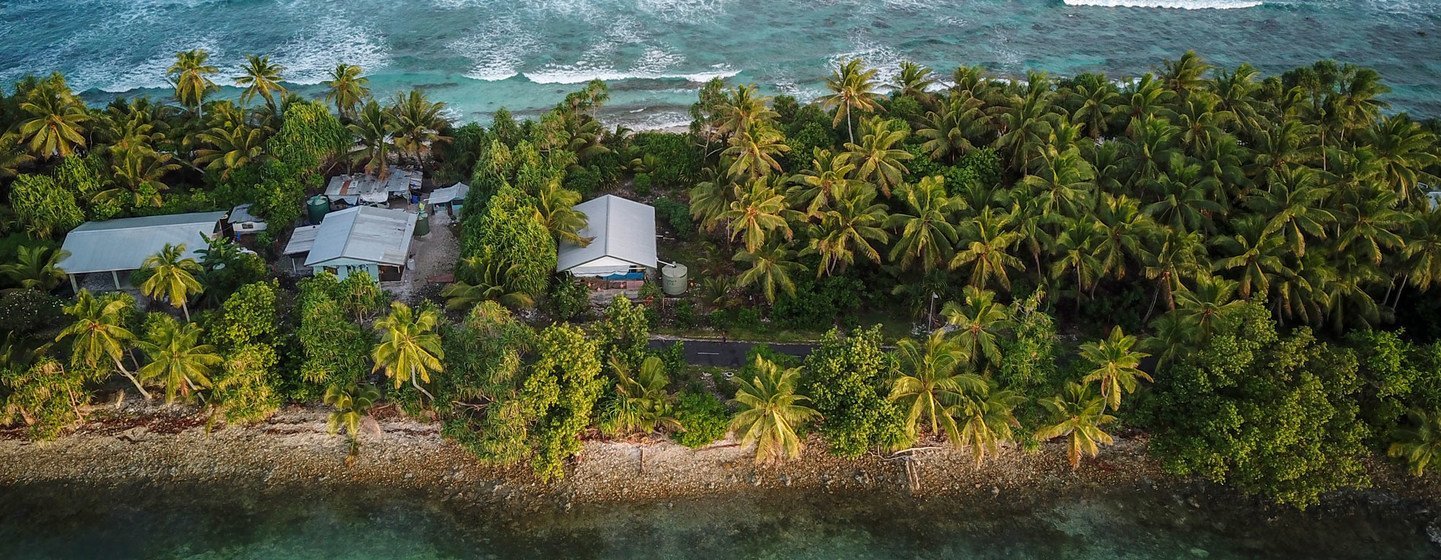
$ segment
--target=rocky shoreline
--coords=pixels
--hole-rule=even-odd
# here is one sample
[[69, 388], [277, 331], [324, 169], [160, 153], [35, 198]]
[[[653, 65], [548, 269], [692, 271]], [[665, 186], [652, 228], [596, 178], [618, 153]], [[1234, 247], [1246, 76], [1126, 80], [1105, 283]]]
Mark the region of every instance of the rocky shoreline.
[[[754, 464], [750, 451], [728, 440], [695, 451], [666, 441], [588, 441], [563, 480], [546, 484], [537, 480], [526, 465], [499, 467], [482, 464], [457, 446], [443, 440], [438, 425], [389, 413], [368, 424], [358, 455], [350, 458], [344, 438], [327, 434], [324, 409], [292, 407], [255, 426], [207, 428], [205, 416], [187, 407], [149, 407], [141, 409], [100, 409], [76, 433], [48, 442], [29, 442], [20, 431], [0, 432], [0, 486], [60, 484], [97, 487], [209, 485], [222, 484], [244, 491], [264, 493], [295, 486], [367, 486], [418, 492], [443, 502], [536, 510], [622, 503], [650, 503], [798, 491], [820, 495], [875, 494], [901, 498], [972, 497], [983, 499], [1023, 500], [1061, 492], [1083, 492], [1123, 486], [1195, 486], [1165, 473], [1147, 454], [1145, 436], [1124, 437], [1073, 472], [1060, 445], [1051, 443], [1031, 453], [1010, 446], [978, 465], [970, 452], [944, 447], [921, 447], [899, 456], [868, 455], [854, 460], [832, 457], [814, 440], [801, 459], [777, 466]], [[1396, 477], [1386, 465], [1376, 467], [1378, 492], [1402, 499], [1435, 503], [1436, 486]]]

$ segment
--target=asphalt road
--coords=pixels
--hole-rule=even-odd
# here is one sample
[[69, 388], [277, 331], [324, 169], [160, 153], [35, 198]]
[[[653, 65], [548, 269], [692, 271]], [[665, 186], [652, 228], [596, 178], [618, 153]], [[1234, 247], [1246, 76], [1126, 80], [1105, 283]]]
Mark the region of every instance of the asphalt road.
[[[664, 349], [677, 342], [682, 342], [685, 358], [690, 364], [724, 367], [741, 367], [752, 347], [760, 343], [736, 341], [651, 339], [648, 346], [653, 349]], [[814, 344], [797, 344], [763, 343], [779, 353], [803, 358], [809, 354], [814, 347]]]

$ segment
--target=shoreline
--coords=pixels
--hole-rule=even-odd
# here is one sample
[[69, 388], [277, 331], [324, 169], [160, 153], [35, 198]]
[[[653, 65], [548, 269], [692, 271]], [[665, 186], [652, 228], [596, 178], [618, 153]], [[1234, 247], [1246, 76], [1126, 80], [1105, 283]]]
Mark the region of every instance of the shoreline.
[[[970, 452], [946, 447], [921, 447], [902, 457], [869, 454], [855, 460], [833, 457], [813, 437], [799, 460], [779, 465], [756, 465], [749, 451], [727, 439], [695, 451], [665, 440], [625, 441], [587, 440], [562, 480], [541, 484], [525, 463], [508, 467], [483, 464], [439, 435], [439, 425], [390, 414], [366, 425], [358, 455], [348, 461], [345, 438], [326, 433], [326, 413], [320, 408], [288, 407], [267, 421], [248, 427], [225, 426], [207, 433], [204, 416], [186, 407], [152, 407], [100, 410], [76, 432], [52, 441], [31, 442], [15, 431], [0, 432], [0, 487], [57, 485], [91, 487], [224, 485], [261, 494], [296, 486], [369, 487], [418, 492], [440, 501], [537, 513], [611, 504], [652, 504], [678, 501], [757, 498], [780, 492], [834, 497], [871, 496], [920, 501], [954, 499], [1035, 501], [1064, 493], [1087, 493], [1131, 487], [1217, 492], [1266, 508], [1271, 506], [1228, 489], [1165, 473], [1148, 454], [1146, 436], [1123, 437], [1072, 472], [1060, 444], [1047, 444], [1032, 453], [1008, 445], [978, 466]], [[1385, 464], [1373, 464], [1374, 488], [1323, 502], [1320, 509], [1354, 500], [1441, 504], [1435, 482], [1393, 477], [1396, 470]]]

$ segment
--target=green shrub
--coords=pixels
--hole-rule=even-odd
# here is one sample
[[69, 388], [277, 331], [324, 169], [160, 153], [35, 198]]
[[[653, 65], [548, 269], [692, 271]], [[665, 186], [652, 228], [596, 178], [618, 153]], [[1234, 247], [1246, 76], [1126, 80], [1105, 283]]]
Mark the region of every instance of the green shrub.
[[676, 443], [693, 449], [705, 446], [725, 436], [730, 419], [730, 413], [722, 402], [710, 393], [685, 392], [678, 396], [675, 408], [677, 418], [683, 428], [671, 436]]

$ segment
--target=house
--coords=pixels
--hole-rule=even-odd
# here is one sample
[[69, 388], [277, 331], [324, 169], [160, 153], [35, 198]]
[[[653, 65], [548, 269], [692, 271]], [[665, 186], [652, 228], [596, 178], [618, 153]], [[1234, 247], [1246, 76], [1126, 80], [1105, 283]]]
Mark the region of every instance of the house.
[[574, 209], [586, 215], [588, 224], [579, 234], [593, 240], [585, 247], [563, 242], [558, 248], [558, 271], [567, 272], [582, 279], [632, 283], [643, 282], [657, 267], [655, 211], [652, 206], [611, 195], [606, 195], [576, 205]]
[[[310, 270], [326, 270], [343, 279], [351, 274], [363, 272], [380, 281], [400, 281], [406, 268], [417, 216], [404, 210], [359, 206], [327, 214], [320, 225], [296, 228], [283, 252]], [[294, 261], [291, 266], [299, 273], [299, 268]]]
[[385, 179], [362, 173], [350, 175], [340, 175], [331, 178], [324, 195], [333, 201], [342, 200], [352, 206], [363, 205], [383, 205], [391, 198], [408, 198], [411, 190], [420, 188], [422, 181], [420, 172], [394, 168]]
[[226, 212], [208, 212], [127, 218], [96, 222], [86, 222], [66, 235], [62, 248], [68, 255], [56, 265], [68, 275], [73, 289], [79, 291], [78, 278], [86, 274], [109, 273], [115, 289], [122, 289], [121, 273], [140, 269], [147, 258], [159, 252], [168, 244], [185, 246], [184, 257], [197, 258], [197, 252], [209, 246], [204, 237], [216, 234], [219, 222], [226, 216]]
[[250, 212], [252, 205], [248, 203], [237, 206], [228, 214], [226, 221], [232, 229], [234, 236], [238, 239], [244, 235], [253, 235], [266, 230], [267, 226], [265, 221]]
[[470, 187], [464, 183], [458, 183], [452, 186], [433, 190], [427, 199], [428, 205], [434, 213], [442, 206], [446, 208], [449, 215], [455, 217], [468, 194]]

